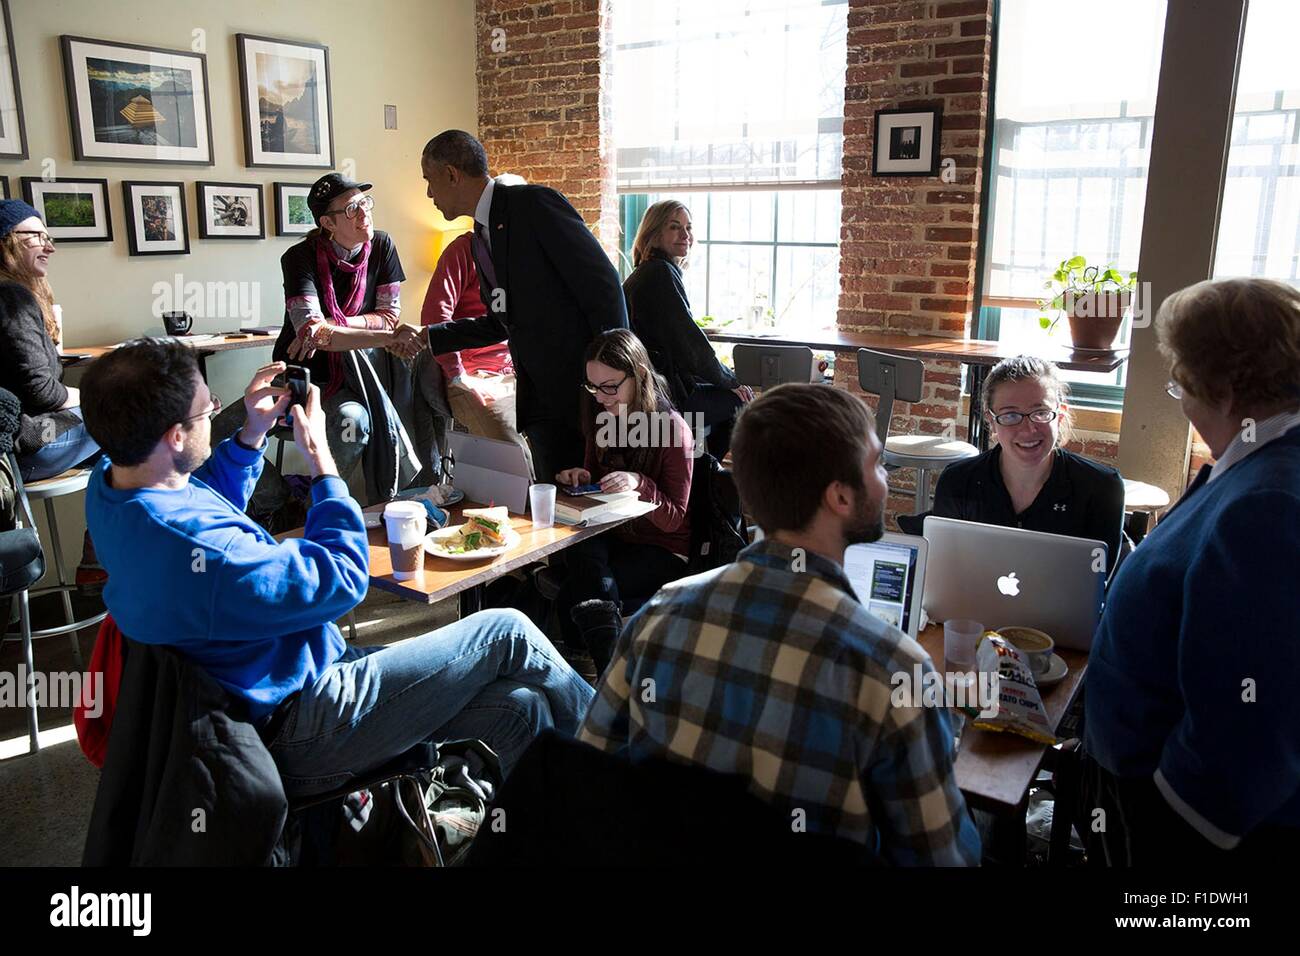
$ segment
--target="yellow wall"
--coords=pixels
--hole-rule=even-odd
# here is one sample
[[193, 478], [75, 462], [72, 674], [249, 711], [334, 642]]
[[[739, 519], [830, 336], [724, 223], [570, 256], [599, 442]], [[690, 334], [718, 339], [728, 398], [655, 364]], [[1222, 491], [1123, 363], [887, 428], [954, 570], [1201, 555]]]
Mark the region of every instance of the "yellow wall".
[[[153, 284], [181, 274], [184, 282], [250, 282], [260, 308], [260, 324], [279, 324], [284, 313], [279, 257], [297, 240], [274, 237], [273, 181], [312, 183], [324, 170], [249, 168], [245, 166], [235, 33], [244, 33], [322, 43], [329, 47], [336, 168], [353, 159], [357, 178], [374, 182], [377, 226], [393, 235], [407, 276], [402, 292], [404, 318], [414, 323], [448, 225], [426, 197], [419, 169], [420, 151], [429, 137], [448, 126], [477, 130], [474, 0], [61, 0], [9, 0], [30, 156], [27, 160], [0, 159], [0, 175], [9, 176], [12, 195], [21, 196], [19, 177], [43, 175], [43, 163], [52, 159], [56, 176], [107, 178], [114, 236], [112, 243], [62, 243], [52, 261], [50, 279], [63, 313], [67, 347], [112, 342], [162, 328], [153, 314]], [[190, 51], [195, 29], [205, 31], [214, 166], [74, 161], [59, 39], [62, 34]], [[121, 184], [125, 180], [183, 181], [192, 252], [183, 256], [129, 257]], [[193, 183], [199, 180], [262, 183], [267, 240], [199, 240]], [[208, 363], [211, 384], [226, 403], [238, 398], [253, 369], [269, 358], [269, 348], [215, 355]], [[80, 550], [82, 500], [74, 495], [58, 503], [65, 552], [74, 565]], [[239, 325], [238, 319], [214, 317], [197, 321], [195, 331], [221, 331]], [[384, 104], [397, 105], [398, 130], [384, 130]]]

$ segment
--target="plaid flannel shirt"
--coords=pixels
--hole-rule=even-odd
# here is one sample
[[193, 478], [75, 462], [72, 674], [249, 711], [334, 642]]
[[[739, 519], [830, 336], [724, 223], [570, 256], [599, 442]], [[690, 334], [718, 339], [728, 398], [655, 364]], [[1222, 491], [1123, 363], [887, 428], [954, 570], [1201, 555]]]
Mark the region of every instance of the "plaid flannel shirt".
[[800, 556], [801, 572], [791, 548], [767, 538], [744, 549], [735, 564], [667, 585], [627, 624], [579, 736], [584, 742], [631, 757], [663, 756], [750, 778], [752, 793], [792, 813], [802, 809], [807, 830], [852, 839], [874, 849], [884, 861], [901, 865], [974, 865], [980, 860], [980, 842], [953, 776], [953, 733], [944, 709], [892, 706], [892, 675], [933, 669], [921, 645], [870, 614], [857, 599], [840, 566], [811, 552]]

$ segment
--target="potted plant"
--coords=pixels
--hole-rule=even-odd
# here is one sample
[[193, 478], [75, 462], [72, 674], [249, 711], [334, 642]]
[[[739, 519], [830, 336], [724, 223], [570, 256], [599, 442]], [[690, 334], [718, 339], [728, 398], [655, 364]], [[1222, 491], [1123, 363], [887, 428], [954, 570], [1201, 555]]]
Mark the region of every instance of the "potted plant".
[[1039, 316], [1040, 327], [1052, 332], [1063, 314], [1068, 316], [1073, 347], [1080, 349], [1107, 350], [1112, 348], [1124, 315], [1130, 307], [1138, 276], [1136, 272], [1129, 273], [1127, 278], [1111, 266], [1089, 266], [1083, 256], [1078, 255], [1062, 261], [1044, 287], [1052, 292], [1051, 297], [1039, 300], [1038, 306], [1045, 313]]

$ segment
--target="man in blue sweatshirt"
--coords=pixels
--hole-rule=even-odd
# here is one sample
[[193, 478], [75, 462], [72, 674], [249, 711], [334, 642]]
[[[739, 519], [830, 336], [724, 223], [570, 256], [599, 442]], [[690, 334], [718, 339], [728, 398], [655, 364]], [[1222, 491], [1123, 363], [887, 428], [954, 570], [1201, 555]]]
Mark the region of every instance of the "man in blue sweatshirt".
[[[572, 735], [584, 716], [593, 692], [522, 614], [509, 610], [487, 611], [414, 639], [388, 647], [348, 648], [333, 621], [360, 603], [368, 588], [368, 542], [361, 511], [337, 473], [327, 442], [319, 392], [313, 385], [305, 407], [289, 405], [289, 392], [271, 385], [283, 362], [259, 368], [244, 395], [247, 420], [238, 434], [210, 449], [210, 424], [221, 405], [201, 377], [193, 351], [179, 344], [147, 339], [126, 344], [92, 364], [81, 384], [87, 428], [106, 452], [87, 488], [87, 523], [109, 577], [104, 600], [123, 633], [136, 641], [172, 646], [200, 666], [242, 704], [267, 743], [291, 797], [328, 791], [427, 739], [481, 738], [497, 751], [507, 772], [538, 732], [551, 726]], [[243, 513], [262, 469], [265, 436], [279, 419], [292, 412], [295, 441], [311, 467], [312, 503], [303, 537], [279, 542]]]

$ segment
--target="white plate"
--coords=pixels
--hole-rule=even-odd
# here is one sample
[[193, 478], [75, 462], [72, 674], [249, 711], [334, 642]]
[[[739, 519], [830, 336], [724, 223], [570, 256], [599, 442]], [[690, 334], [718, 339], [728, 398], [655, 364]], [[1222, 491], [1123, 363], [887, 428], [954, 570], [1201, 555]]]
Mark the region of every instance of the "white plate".
[[439, 543], [455, 536], [464, 525], [463, 523], [435, 531], [426, 536], [424, 547], [426, 552], [433, 556], [450, 560], [465, 562], [475, 562], [498, 557], [518, 545], [521, 540], [519, 534], [510, 528], [505, 529], [504, 543], [496, 547], [482, 548], [466, 553], [449, 553]]
[[1039, 688], [1048, 688], [1055, 685], [1068, 675], [1069, 669], [1063, 658], [1053, 653], [1048, 671], [1044, 675], [1035, 678], [1036, 684]]

